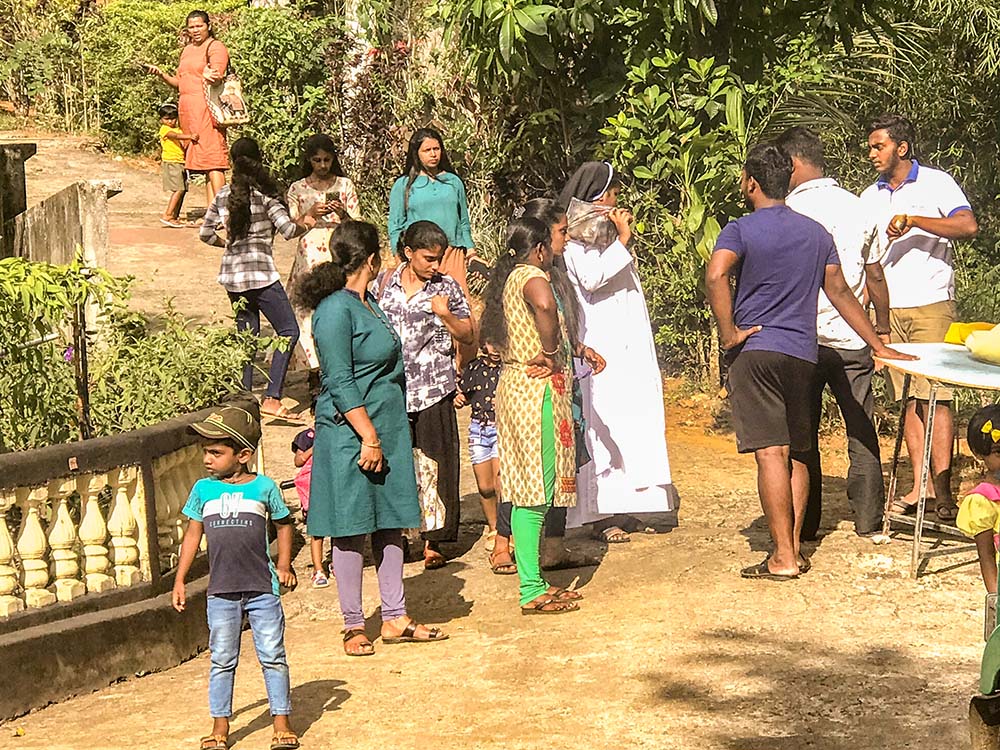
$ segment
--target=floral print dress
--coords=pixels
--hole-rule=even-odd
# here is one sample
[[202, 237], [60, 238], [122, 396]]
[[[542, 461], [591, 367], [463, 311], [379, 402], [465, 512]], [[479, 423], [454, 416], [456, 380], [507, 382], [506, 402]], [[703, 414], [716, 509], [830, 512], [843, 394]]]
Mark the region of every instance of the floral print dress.
[[[351, 219], [360, 219], [359, 203], [355, 188], [350, 179], [345, 177], [333, 177], [331, 183], [321, 189], [310, 184], [310, 177], [296, 181], [288, 188], [287, 199], [290, 214], [294, 220], [305, 214], [315, 203], [325, 201], [327, 193], [334, 193], [343, 204]], [[288, 281], [289, 289], [294, 290], [299, 281], [314, 267], [330, 260], [329, 243], [333, 231], [340, 222], [339, 214], [331, 213], [318, 221], [314, 228], [300, 238]], [[312, 335], [311, 314], [295, 309], [300, 332], [300, 336], [296, 347], [295, 360], [299, 365], [314, 370], [320, 368]]]
[[571, 399], [569, 343], [563, 316], [559, 313], [561, 344], [564, 371], [547, 378], [528, 378], [525, 364], [541, 353], [541, 343], [531, 310], [523, 296], [524, 285], [530, 280], [539, 277], [549, 279], [542, 269], [529, 265], [517, 265], [509, 277], [503, 290], [503, 303], [507, 326], [507, 345], [501, 352], [503, 362], [495, 402], [501, 477], [504, 499], [519, 507], [545, 506], [546, 498], [542, 459], [542, 407], [547, 391], [552, 403], [556, 452], [555, 463], [556, 482], [553, 505], [557, 507], [573, 507], [576, 501], [576, 459]]

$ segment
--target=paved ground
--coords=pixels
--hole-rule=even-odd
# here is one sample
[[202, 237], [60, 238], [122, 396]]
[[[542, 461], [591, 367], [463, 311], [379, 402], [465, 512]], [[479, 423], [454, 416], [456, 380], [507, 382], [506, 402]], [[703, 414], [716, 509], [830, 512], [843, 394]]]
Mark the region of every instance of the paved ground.
[[[982, 590], [974, 566], [938, 559], [932, 573], [914, 582], [907, 578], [908, 547], [902, 540], [881, 548], [853, 536], [844, 495], [843, 444], [836, 437], [827, 440], [825, 537], [813, 548], [813, 572], [790, 584], [741, 581], [738, 568], [762, 558], [768, 539], [756, 498], [752, 460], [736, 455], [731, 437], [710, 431], [712, 401], [671, 381], [668, 400], [668, 436], [676, 481], [684, 498], [678, 529], [607, 549], [582, 538], [570, 542], [604, 557], [599, 567], [552, 576], [560, 584], [574, 583], [587, 597], [579, 614], [525, 619], [516, 610], [516, 578], [491, 576], [478, 537], [478, 509], [470, 494], [457, 561], [438, 572], [407, 566], [407, 597], [413, 615], [448, 630], [452, 640], [436, 645], [387, 646], [378, 641], [374, 658], [352, 660], [342, 655], [335, 590], [301, 588], [285, 598], [296, 724], [307, 747], [416, 750], [432, 747], [530, 749], [554, 747], [753, 750], [946, 748], [967, 746], [964, 716], [976, 683], [981, 645]], [[214, 282], [218, 251], [199, 245], [191, 233], [157, 228], [160, 181], [150, 165], [113, 161], [62, 138], [43, 140], [29, 175], [34, 198], [77, 175], [121, 176], [127, 191], [114, 200], [112, 270], [138, 275], [138, 305], [152, 312], [162, 296], [172, 296], [186, 315], [206, 321], [226, 314], [225, 297]], [[206, 729], [207, 656], [203, 655], [173, 670], [117, 684], [0, 726], [0, 736], [18, 748], [190, 748]], [[246, 638], [244, 663], [238, 674], [233, 738], [237, 747], [266, 748], [270, 734], [261, 678]], [[271, 474], [288, 477], [290, 428], [272, 424], [264, 432]], [[377, 592], [370, 568], [365, 590], [371, 635], [377, 634]], [[290, 267], [289, 245], [278, 243], [279, 268]], [[304, 551], [296, 567], [306, 569]]]

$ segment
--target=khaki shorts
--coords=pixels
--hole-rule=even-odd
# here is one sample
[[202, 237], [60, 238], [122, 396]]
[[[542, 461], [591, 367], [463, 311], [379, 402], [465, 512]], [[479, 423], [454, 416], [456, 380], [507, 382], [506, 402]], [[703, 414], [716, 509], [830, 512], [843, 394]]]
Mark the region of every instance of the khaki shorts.
[[187, 172], [183, 163], [169, 162], [162, 162], [161, 166], [163, 190], [167, 192], [182, 192], [187, 190]]
[[[901, 308], [890, 309], [891, 344], [896, 343], [932, 343], [943, 342], [950, 325], [956, 320], [956, 310], [954, 301], [943, 301], [919, 307]], [[908, 397], [929, 400], [930, 384], [924, 377], [912, 376]], [[893, 397], [898, 401], [902, 396], [904, 374], [896, 370], [889, 370]], [[938, 401], [950, 401], [952, 397], [952, 390], [939, 388], [937, 394]]]

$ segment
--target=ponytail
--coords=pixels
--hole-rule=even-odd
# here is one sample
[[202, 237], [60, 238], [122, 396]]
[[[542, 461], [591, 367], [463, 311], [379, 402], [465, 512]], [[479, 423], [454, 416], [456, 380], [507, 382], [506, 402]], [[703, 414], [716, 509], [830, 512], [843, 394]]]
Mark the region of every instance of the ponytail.
[[231, 187], [226, 206], [229, 216], [227, 229], [230, 242], [245, 238], [249, 232], [251, 221], [251, 193], [255, 189], [266, 197], [279, 197], [280, 193], [270, 174], [261, 162], [261, 153], [257, 142], [249, 138], [240, 138], [232, 146], [230, 152], [233, 168]]

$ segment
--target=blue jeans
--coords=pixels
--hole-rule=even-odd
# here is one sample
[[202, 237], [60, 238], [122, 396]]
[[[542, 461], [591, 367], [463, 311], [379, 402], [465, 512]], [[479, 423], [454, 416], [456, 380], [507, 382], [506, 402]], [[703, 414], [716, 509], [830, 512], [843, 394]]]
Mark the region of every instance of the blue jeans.
[[290, 679], [284, 644], [285, 620], [279, 597], [269, 593], [245, 593], [209, 596], [207, 602], [211, 664], [209, 680], [209, 695], [210, 713], [213, 718], [229, 718], [232, 714], [232, 701], [235, 675], [240, 653], [242, 617], [247, 613], [258, 659], [262, 669], [269, 702], [271, 715], [291, 715]]

